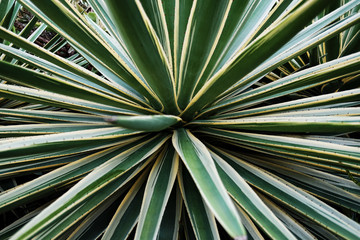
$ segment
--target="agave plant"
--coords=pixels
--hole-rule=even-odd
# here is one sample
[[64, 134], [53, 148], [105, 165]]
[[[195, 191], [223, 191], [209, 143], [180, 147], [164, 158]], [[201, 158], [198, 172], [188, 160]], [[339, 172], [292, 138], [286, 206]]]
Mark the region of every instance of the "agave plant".
[[[88, 6], [86, 11], [67, 0], [1, 0], [0, 5], [0, 82], [0, 166], [1, 189], [0, 207], [6, 227], [0, 231], [0, 239], [225, 239], [229, 238], [244, 239], [357, 239], [360, 235], [359, 215], [360, 209], [360, 189], [356, 182], [360, 174], [360, 144], [358, 132], [360, 128], [360, 60], [359, 43], [360, 1], [291, 0], [248, 0], [244, 1], [194, 0], [86, 0], [80, 4]], [[35, 15], [20, 32], [14, 30], [13, 25], [18, 13], [24, 7]], [[43, 47], [33, 43], [46, 28], [58, 34]], [[66, 58], [54, 53], [68, 43], [76, 54]]]

